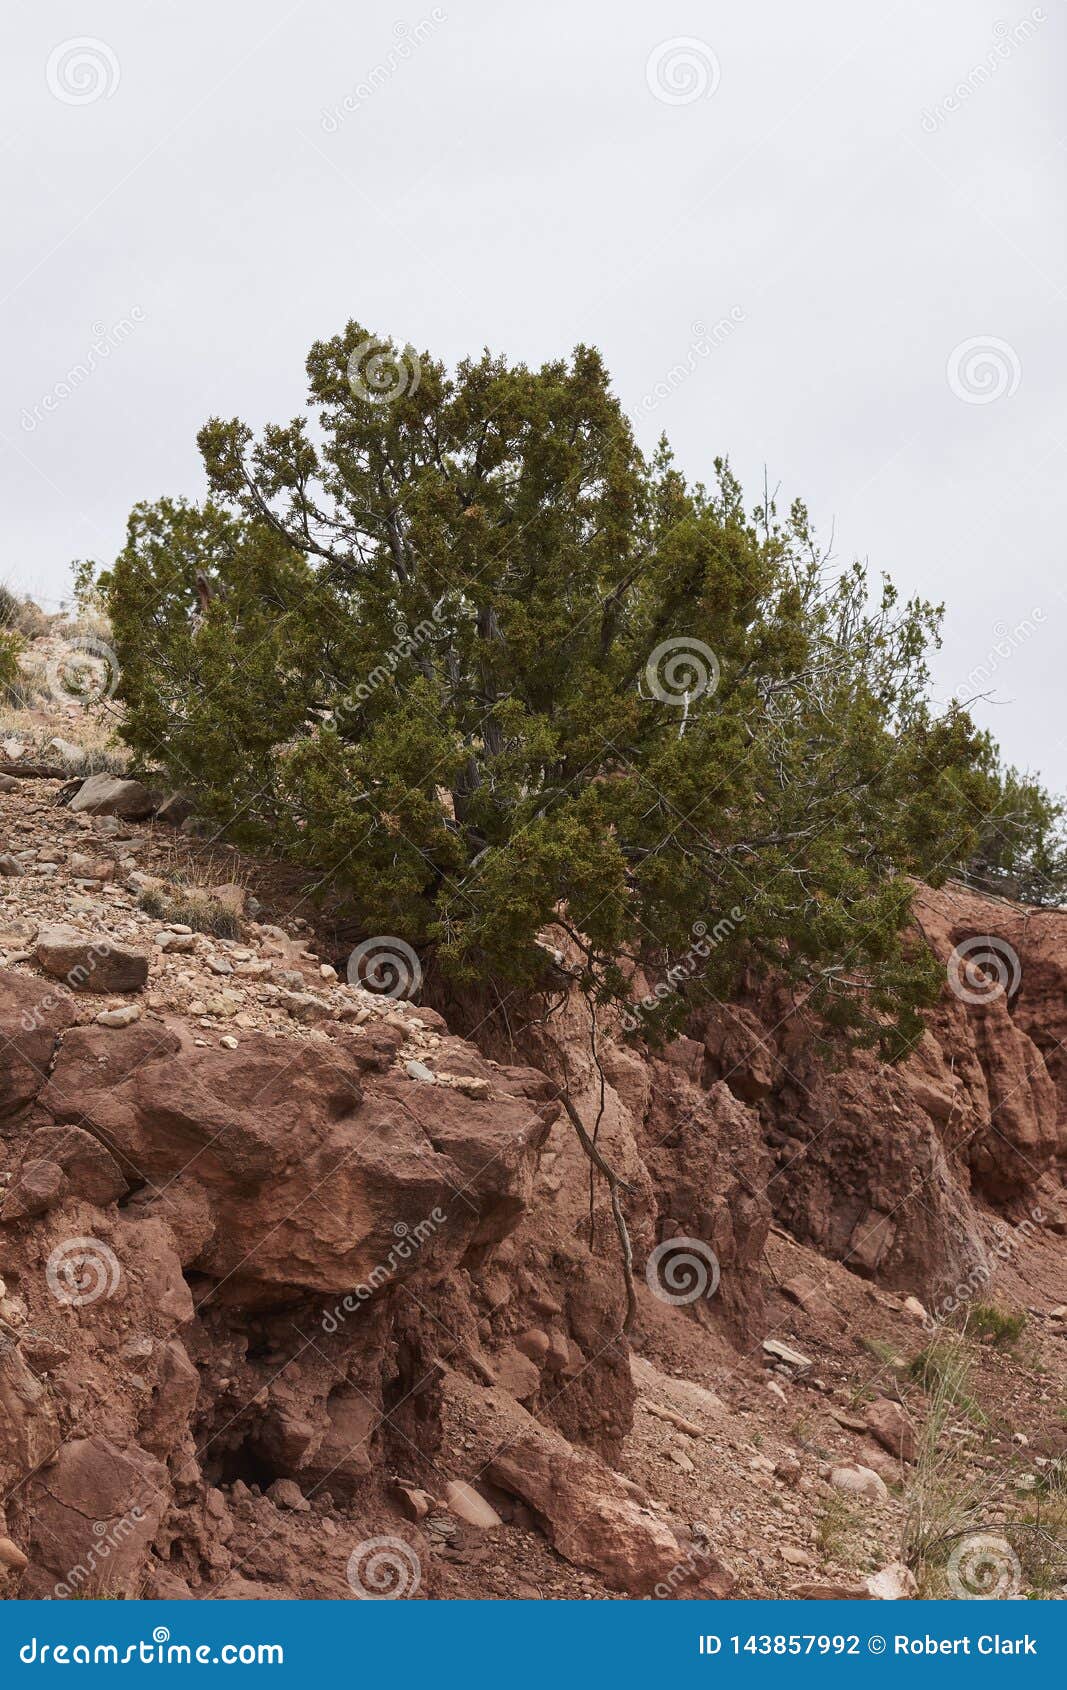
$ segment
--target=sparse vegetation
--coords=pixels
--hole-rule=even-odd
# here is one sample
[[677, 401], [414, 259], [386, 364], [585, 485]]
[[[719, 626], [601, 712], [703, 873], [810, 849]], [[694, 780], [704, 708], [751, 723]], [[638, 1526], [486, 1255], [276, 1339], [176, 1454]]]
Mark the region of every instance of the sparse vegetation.
[[845, 1567], [857, 1564], [856, 1539], [862, 1531], [864, 1522], [861, 1515], [836, 1492], [832, 1492], [820, 1508], [816, 1525], [816, 1542], [824, 1557]]
[[909, 1375], [926, 1393], [932, 1403], [943, 1407], [946, 1414], [952, 1409], [976, 1421], [984, 1421], [984, 1415], [968, 1389], [972, 1366], [966, 1344], [958, 1335], [947, 1332], [918, 1353], [909, 1364]]
[[6, 704], [15, 704], [20, 691], [21, 673], [19, 658], [24, 642], [19, 634], [0, 626], [0, 696]]
[[198, 931], [229, 939], [240, 937], [240, 923], [234, 911], [203, 887], [176, 885], [172, 888], [147, 888], [139, 895], [138, 906], [163, 924], [179, 923]]
[[1001, 1310], [992, 1305], [975, 1304], [969, 1308], [964, 1329], [968, 1335], [979, 1340], [987, 1340], [999, 1346], [1007, 1347], [1016, 1343], [1024, 1330], [1027, 1318], [1024, 1310], [1012, 1314]]

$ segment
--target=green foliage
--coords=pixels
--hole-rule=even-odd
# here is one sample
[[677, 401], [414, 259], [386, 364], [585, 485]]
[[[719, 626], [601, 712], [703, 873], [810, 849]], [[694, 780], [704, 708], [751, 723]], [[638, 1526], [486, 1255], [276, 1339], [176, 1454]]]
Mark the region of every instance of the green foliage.
[[23, 648], [24, 642], [21, 635], [13, 629], [0, 625], [0, 696], [8, 701], [19, 685], [22, 672], [19, 663], [19, 655]]
[[727, 463], [717, 459], [712, 486], [686, 484], [664, 442], [650, 462], [640, 453], [594, 349], [534, 370], [485, 354], [455, 370], [391, 345], [369, 360], [367, 331], [355, 324], [310, 351], [310, 418], [267, 428], [258, 442], [240, 421], [211, 420], [199, 434], [211, 492], [202, 508], [171, 498], [133, 510], [126, 547], [101, 585], [121, 663], [126, 739], [140, 761], [158, 763], [241, 842], [291, 854], [343, 895], [364, 933], [399, 934], [458, 983], [491, 980], [500, 992], [544, 987], [551, 964], [538, 932], [558, 920], [572, 936], [589, 996], [624, 1001], [671, 982], [635, 1020], [648, 1034], [677, 1024], [700, 993], [727, 993], [748, 965], [772, 966], [835, 1025], [896, 1055], [917, 1037], [941, 971], [906, 931], [914, 875], [936, 882], [974, 857], [996, 768], [992, 748], [959, 707], [935, 716], [928, 701], [927, 651], [937, 639], [939, 611], [851, 568], [834, 577], [800, 503], [781, 518], [769, 498], [750, 513]]
[[908, 1368], [912, 1379], [934, 1400], [954, 1409], [976, 1422], [983, 1422], [986, 1418], [968, 1389], [972, 1370], [970, 1357], [958, 1338], [946, 1336], [933, 1342], [914, 1357]]
[[980, 1340], [987, 1339], [997, 1345], [1010, 1346], [1018, 1340], [1025, 1328], [1027, 1317], [1025, 1311], [1010, 1314], [991, 1305], [976, 1304], [969, 1308], [964, 1329], [968, 1335]]
[[966, 866], [966, 877], [978, 886], [1036, 905], [1059, 905], [1067, 902], [1067, 836], [1064, 831], [1064, 805], [1053, 798], [1035, 779], [1012, 768], [996, 768], [994, 747], [989, 743], [987, 753], [987, 790], [977, 798], [981, 812], [978, 843]]

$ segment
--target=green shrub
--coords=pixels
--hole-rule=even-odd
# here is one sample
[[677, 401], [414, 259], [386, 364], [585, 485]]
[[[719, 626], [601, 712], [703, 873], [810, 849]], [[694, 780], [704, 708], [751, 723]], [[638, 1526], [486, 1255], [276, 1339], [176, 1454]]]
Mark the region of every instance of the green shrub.
[[1027, 1318], [1025, 1311], [1009, 1314], [991, 1305], [972, 1305], [968, 1311], [965, 1326], [968, 1335], [980, 1339], [989, 1339], [997, 1345], [1009, 1346], [1017, 1341], [1025, 1327]]

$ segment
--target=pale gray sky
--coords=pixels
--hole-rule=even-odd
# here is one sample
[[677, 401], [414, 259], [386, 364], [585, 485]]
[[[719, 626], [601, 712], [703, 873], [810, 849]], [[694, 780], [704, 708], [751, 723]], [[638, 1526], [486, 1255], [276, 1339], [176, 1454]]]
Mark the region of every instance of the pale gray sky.
[[312, 340], [339, 331], [348, 317], [451, 360], [484, 346], [536, 363], [588, 340], [600, 345], [644, 445], [665, 429], [692, 477], [725, 451], [755, 497], [764, 473], [805, 500], [842, 560], [855, 555], [949, 607], [938, 694], [993, 692], [977, 710], [1015, 761], [1067, 786], [1063, 675], [1065, 480], [1063, 9], [945, 0], [859, 7], [844, 0], [719, 5], [680, 0], [553, 0], [520, 9], [489, 0], [400, 1], [247, 0], [8, 0], [0, 152], [5, 191], [0, 282], [5, 378], [0, 434], [4, 529], [0, 577], [52, 603], [64, 595], [73, 556], [113, 557], [133, 501], [204, 490], [194, 433], [209, 413], [284, 421], [303, 408], [303, 359]]

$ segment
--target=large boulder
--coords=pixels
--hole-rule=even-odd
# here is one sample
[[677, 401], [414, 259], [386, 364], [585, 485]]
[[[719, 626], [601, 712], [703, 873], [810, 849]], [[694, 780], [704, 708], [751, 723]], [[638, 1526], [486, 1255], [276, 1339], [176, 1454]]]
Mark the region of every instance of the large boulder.
[[61, 1033], [75, 1021], [75, 1014], [66, 994], [38, 980], [7, 969], [0, 969], [0, 1046], [3, 1050], [3, 1059], [0, 1063], [0, 1121], [17, 1114], [33, 1102], [48, 1073]]
[[212, 1228], [191, 1266], [225, 1283], [220, 1292], [226, 1299], [282, 1300], [298, 1292], [348, 1294], [338, 1316], [341, 1324], [379, 1289], [431, 1262], [445, 1268], [471, 1249], [503, 1238], [520, 1214], [530, 1185], [532, 1159], [556, 1108], [505, 1090], [485, 1102], [395, 1075], [367, 1075], [360, 1064], [358, 1037], [323, 1044], [248, 1033], [236, 1049], [196, 1048], [186, 1028], [137, 1025], [117, 1031], [81, 1026], [67, 1036], [41, 1101], [57, 1122], [81, 1123], [106, 1143], [122, 1168], [134, 1168], [147, 1183], [141, 1201], [168, 1218], [167, 1187], [175, 1178], [202, 1188]]
[[590, 1451], [576, 1448], [557, 1432], [541, 1424], [499, 1389], [480, 1387], [454, 1372], [446, 1372], [441, 1383], [445, 1415], [463, 1428], [462, 1443], [472, 1476], [479, 1473], [504, 1491], [521, 1499], [537, 1516], [552, 1546], [567, 1560], [598, 1575], [611, 1588], [635, 1597], [724, 1597], [735, 1581], [728, 1568], [704, 1545], [684, 1544], [666, 1522], [633, 1500], [618, 1475]]
[[100, 1434], [64, 1442], [54, 1462], [35, 1476], [31, 1484], [33, 1531], [29, 1571], [25, 1574], [20, 1594], [31, 1597], [133, 1598], [139, 1595], [144, 1562], [170, 1494], [166, 1468], [135, 1445], [122, 1449]]
[[147, 981], [149, 960], [146, 953], [124, 944], [105, 934], [85, 935], [67, 924], [42, 925], [35, 943], [37, 960], [46, 972], [62, 980], [70, 990], [96, 993], [122, 993], [142, 990]]
[[145, 819], [154, 812], [159, 796], [138, 781], [116, 777], [101, 772], [88, 777], [69, 801], [68, 807], [71, 811], [94, 815], [112, 815], [124, 820], [133, 821]]

